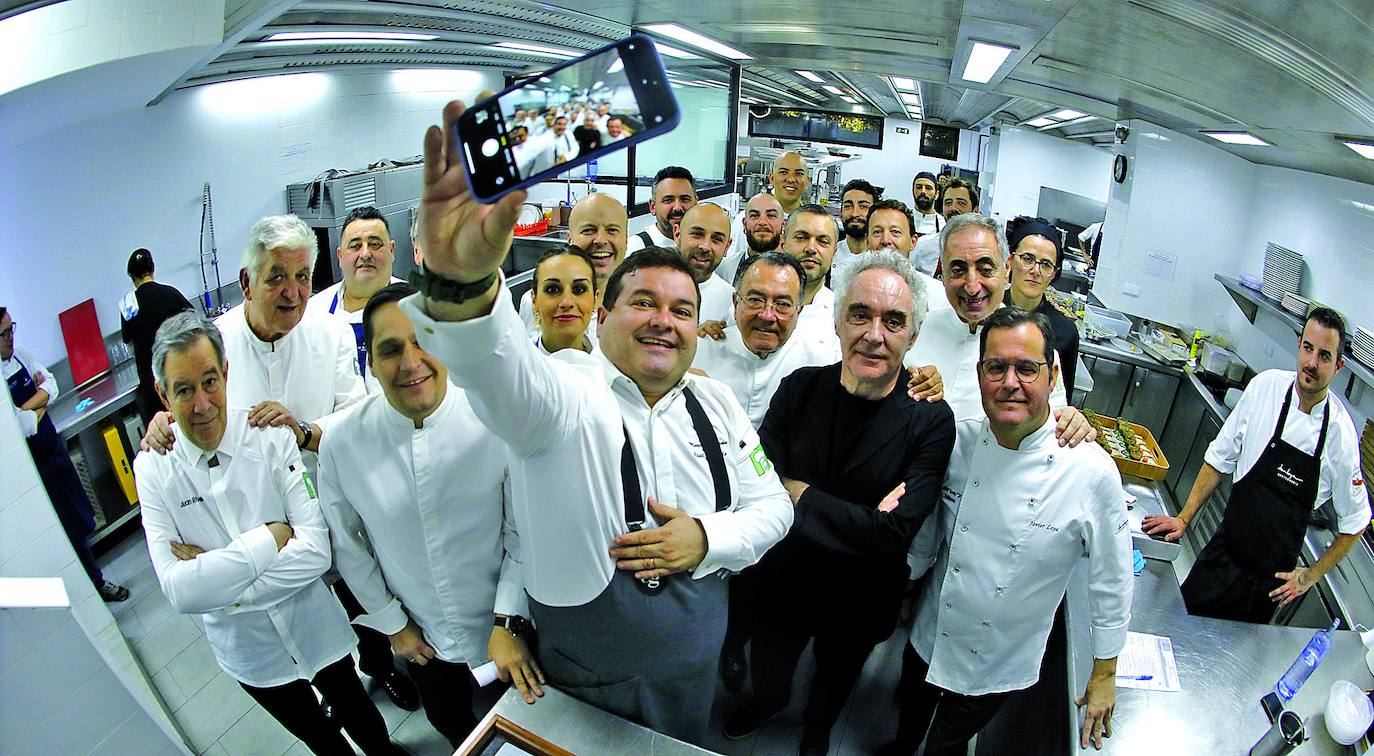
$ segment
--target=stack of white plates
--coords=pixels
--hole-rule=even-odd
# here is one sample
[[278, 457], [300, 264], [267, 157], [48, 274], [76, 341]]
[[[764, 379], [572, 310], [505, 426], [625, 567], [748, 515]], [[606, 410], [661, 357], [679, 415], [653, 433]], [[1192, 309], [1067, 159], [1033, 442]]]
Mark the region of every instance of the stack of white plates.
[[1374, 368], [1374, 334], [1361, 327], [1356, 327], [1351, 343], [1351, 351], [1354, 358], [1365, 366]]
[[1265, 254], [1263, 283], [1261, 289], [1262, 293], [1273, 299], [1281, 301], [1286, 293], [1298, 293], [1304, 261], [1302, 254], [1271, 242], [1267, 246]]
[[1282, 298], [1282, 308], [1299, 317], [1305, 317], [1311, 301], [1292, 292], [1284, 294]]

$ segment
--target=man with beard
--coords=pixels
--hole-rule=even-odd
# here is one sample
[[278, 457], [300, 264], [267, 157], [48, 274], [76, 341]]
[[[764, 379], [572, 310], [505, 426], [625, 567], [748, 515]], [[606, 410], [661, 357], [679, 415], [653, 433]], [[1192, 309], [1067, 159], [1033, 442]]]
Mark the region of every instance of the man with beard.
[[915, 234], [918, 238], [930, 234], [936, 234], [942, 229], [944, 224], [936, 204], [939, 191], [936, 184], [936, 176], [932, 173], [923, 171], [916, 174], [913, 180], [912, 189], [914, 209], [916, 213], [916, 221]]
[[833, 330], [834, 292], [825, 284], [836, 250], [836, 224], [826, 209], [819, 205], [809, 204], [798, 207], [789, 215], [784, 231], [782, 250], [800, 262], [806, 275], [803, 297], [803, 309], [798, 325], [805, 329]]
[[714, 274], [730, 244], [730, 218], [724, 208], [710, 203], [696, 204], [682, 216], [676, 248], [690, 269], [700, 291], [699, 322], [703, 327], [710, 322], [716, 322], [721, 329], [731, 313], [733, 290], [729, 284]]
[[[799, 152], [787, 151], [775, 158], [768, 176], [772, 193], [779, 203], [783, 222], [800, 207], [811, 182], [811, 177], [803, 159]], [[731, 235], [736, 239], [735, 252], [742, 252], [745, 245], [743, 223], [745, 213], [741, 212], [735, 217]]]
[[669, 166], [660, 170], [655, 176], [649, 210], [655, 219], [655, 223], [643, 231], [636, 233], [629, 241], [627, 252], [632, 253], [644, 248], [654, 246], [672, 249], [676, 247], [675, 242], [679, 225], [685, 213], [698, 202], [693, 177], [688, 169], [678, 166]]
[[[901, 201], [894, 199], [885, 199], [874, 204], [870, 209], [867, 221], [867, 249], [872, 250], [890, 249], [909, 257], [916, 240], [912, 231], [916, 224], [912, 211]], [[916, 269], [917, 276], [925, 286], [930, 310], [945, 309], [950, 307], [943, 288], [936, 279]]]
[[780, 248], [784, 220], [780, 204], [771, 193], [760, 192], [750, 199], [745, 208], [741, 226], [737, 231], [742, 235], [734, 239], [733, 248], [715, 273], [727, 283], [733, 285], [735, 281], [735, 275], [743, 260], [768, 251], [774, 251]]
[[853, 179], [843, 187], [840, 217], [840, 223], [846, 248], [837, 250], [832, 266], [832, 276], [838, 275], [838, 271], [843, 269], [845, 265], [870, 249], [867, 239], [870, 208], [879, 200], [879, 192], [871, 183], [862, 179]]
[[[569, 214], [569, 243], [586, 251], [592, 260], [598, 306], [607, 280], [626, 255], [628, 219], [626, 209], [620, 201], [606, 193], [591, 193], [579, 200]], [[540, 329], [534, 322], [534, 312], [531, 293], [527, 290], [520, 300], [519, 313], [533, 340], [540, 335]], [[593, 340], [595, 328], [589, 326], [588, 334]], [[418, 217], [414, 228], [419, 228]]]
[[[942, 197], [942, 211], [946, 221], [961, 213], [980, 213], [978, 188], [963, 178], [952, 178], [945, 187]], [[911, 262], [916, 269], [933, 276], [938, 276], [941, 254], [940, 235], [930, 234], [920, 238], [911, 254]]]

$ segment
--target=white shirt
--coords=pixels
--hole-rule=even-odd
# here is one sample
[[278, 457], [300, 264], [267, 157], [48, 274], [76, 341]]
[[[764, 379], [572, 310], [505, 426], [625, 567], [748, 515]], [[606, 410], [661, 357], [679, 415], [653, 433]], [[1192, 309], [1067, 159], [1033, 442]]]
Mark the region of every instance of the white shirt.
[[[287, 428], [249, 429], [246, 409], [229, 409], [225, 434], [215, 453], [207, 453], [183, 437], [166, 456], [142, 451], [135, 459], [134, 470], [149, 553], [161, 590], [177, 612], [203, 615], [205, 633], [220, 667], [236, 680], [257, 687], [275, 687], [300, 679], [310, 680], [322, 668], [347, 656], [357, 644], [343, 609], [320, 578], [331, 562], [328, 532], [292, 434]], [[295, 533], [280, 552], [266, 522], [287, 522]], [[172, 540], [206, 549], [193, 560], [179, 560], [170, 550]], [[210, 468], [210, 458], [217, 457], [218, 466]]]
[[930, 234], [919, 238], [909, 255], [909, 259], [913, 267], [926, 275], [933, 276], [940, 261], [941, 251], [939, 234]]
[[[698, 580], [721, 570], [738, 571], [754, 563], [791, 528], [793, 507], [743, 410], [723, 383], [689, 375], [650, 409], [636, 385], [604, 357], [569, 349], [545, 356], [529, 340], [502, 285], [491, 314], [465, 322], [441, 323], [429, 318], [418, 295], [401, 302], [415, 324], [420, 344], [447, 365], [455, 383], [464, 387], [479, 419], [508, 444], [516, 521], [522, 545], [523, 579], [529, 596], [551, 606], [578, 606], [593, 600], [609, 584], [616, 565], [607, 552], [614, 536], [627, 531], [619, 469], [626, 428], [637, 462], [642, 492], [697, 517], [707, 535], [708, 553], [691, 575]], [[696, 438], [681, 390], [692, 387], [722, 444], [730, 479], [731, 507], [715, 513], [714, 490], [706, 459], [691, 450]]]
[[1132, 545], [1121, 480], [1114, 463], [1095, 443], [1066, 449], [1057, 446], [1052, 416], [1013, 451], [998, 445], [986, 418], [957, 421], [955, 446], [936, 513], [944, 542], [932, 579], [926, 583], [910, 638], [914, 649], [931, 665], [926, 681], [948, 691], [973, 696], [1024, 689], [1036, 683], [1054, 617], [1075, 568], [1086, 569], [1094, 659], [1116, 658], [1125, 645], [1133, 590]]
[[529, 136], [525, 142], [512, 146], [512, 151], [520, 178], [526, 178], [553, 167], [554, 163], [553, 145], [539, 136]]
[[693, 366], [727, 385], [745, 410], [753, 427], [757, 429], [761, 424], [781, 380], [800, 367], [830, 365], [841, 359], [839, 342], [832, 329], [829, 333], [813, 330], [795, 329], [783, 346], [761, 359], [748, 349], [737, 326], [729, 325], [722, 341], [700, 337]]
[[[654, 246], [664, 247], [673, 250], [677, 249], [676, 242], [664, 234], [658, 227], [656, 221], [641, 231], [647, 232], [653, 242]], [[639, 232], [630, 234], [627, 245], [626, 255], [644, 249], [646, 245]]]
[[699, 323], [705, 323], [709, 321], [724, 321], [728, 323], [733, 322], [733, 300], [734, 290], [733, 286], [722, 279], [713, 275], [704, 282], [698, 285], [701, 299], [698, 317]]
[[914, 217], [916, 222], [915, 233], [923, 237], [927, 235], [936, 235], [942, 230], [945, 224], [945, 220], [936, 210], [926, 214], [915, 213]]
[[[344, 282], [340, 281], [312, 295], [307, 302], [306, 311], [307, 315], [329, 318], [336, 318], [353, 328], [354, 324], [362, 324], [364, 307], [352, 312], [345, 309], [341, 293]], [[381, 386], [366, 364], [358, 364], [358, 368], [364, 380], [365, 389], [368, 394], [381, 393]], [[355, 345], [362, 347], [361, 337], [354, 329]], [[404, 283], [403, 279], [392, 276], [389, 283]]]
[[565, 162], [576, 158], [580, 153], [580, 146], [574, 137], [571, 128], [566, 128], [562, 135], [556, 135], [549, 131], [549, 136], [552, 143], [556, 161], [560, 158]]
[[11, 358], [0, 361], [0, 369], [6, 382], [22, 368], [27, 368], [33, 381], [37, 387], [47, 392], [49, 396], [48, 403], [50, 404], [57, 399], [60, 391], [57, 381], [50, 372], [37, 361], [30, 352], [15, 345]]
[[[300, 322], [288, 333], [274, 342], [264, 342], [248, 326], [245, 309], [242, 303], [214, 320], [222, 333], [231, 379], [226, 382], [229, 407], [247, 408], [265, 400], [274, 400], [286, 407], [298, 421], [313, 422], [362, 398], [366, 393], [357, 367], [356, 344], [351, 328], [338, 319], [312, 315], [308, 310]], [[307, 451], [302, 454], [308, 468], [314, 472], [317, 454]]]
[[486, 663], [494, 612], [528, 616], [519, 579], [519, 548], [508, 501], [503, 492], [507, 474], [505, 445], [479, 422], [460, 388], [450, 385], [442, 403], [419, 429], [378, 394], [335, 414], [320, 446], [321, 504], [331, 532], [337, 568], [367, 613], [354, 621], [389, 635], [400, 631], [412, 617], [441, 659], [474, 667]]
[[1370, 504], [1360, 465], [1359, 436], [1345, 406], [1339, 401], [1332, 401], [1330, 393], [1307, 414], [1301, 412], [1294, 382], [1296, 371], [1266, 370], [1252, 380], [1205, 454], [1205, 462], [1224, 474], [1231, 474], [1238, 480], [1250, 471], [1267, 446], [1277, 424], [1285, 395], [1291, 397], [1291, 405], [1282, 435], [1284, 441], [1307, 455], [1315, 453], [1325, 409], [1330, 406], [1329, 426], [1320, 464], [1318, 495], [1312, 504], [1315, 509], [1328, 499], [1332, 500], [1337, 514], [1339, 532], [1348, 534], [1359, 533], [1371, 522]]

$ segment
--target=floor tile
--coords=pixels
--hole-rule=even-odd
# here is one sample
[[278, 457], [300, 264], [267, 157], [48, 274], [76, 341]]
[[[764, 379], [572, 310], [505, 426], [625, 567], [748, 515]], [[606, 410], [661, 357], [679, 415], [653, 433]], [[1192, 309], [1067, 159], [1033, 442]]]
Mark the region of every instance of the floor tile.
[[169, 712], [174, 712], [178, 709], [191, 697], [181, 690], [179, 686], [168, 670], [164, 669], [150, 676], [154, 690], [158, 693]]
[[236, 682], [227, 675], [220, 674], [178, 709], [174, 718], [190, 740], [192, 747], [202, 753], [213, 744], [255, 704]]
[[195, 695], [221, 671], [213, 655], [208, 641], [203, 638], [197, 638], [189, 646], [167, 664], [165, 671], [169, 672], [183, 693], [189, 697]]
[[174, 614], [155, 627], [148, 628], [144, 635], [133, 643], [135, 652], [148, 672], [155, 673], [162, 670], [169, 662], [183, 651], [197, 639], [203, 637], [194, 623], [186, 615]]
[[431, 726], [422, 711], [411, 713], [392, 735], [394, 740], [401, 744], [417, 756], [449, 756], [454, 752], [447, 740]]
[[255, 704], [251, 709], [219, 738], [218, 745], [230, 756], [280, 756], [292, 748], [298, 741], [262, 707]]

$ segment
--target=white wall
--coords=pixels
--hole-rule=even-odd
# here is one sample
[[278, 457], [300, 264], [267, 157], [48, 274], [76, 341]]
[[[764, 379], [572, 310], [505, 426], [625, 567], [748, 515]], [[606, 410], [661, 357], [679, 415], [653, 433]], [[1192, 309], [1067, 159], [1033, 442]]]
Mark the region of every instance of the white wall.
[[[130, 285], [124, 270], [129, 252], [143, 245], [153, 251], [160, 279], [193, 298], [202, 288], [198, 263], [201, 192], [205, 181], [212, 185], [221, 276], [226, 284], [234, 280], [247, 231], [259, 216], [285, 211], [285, 185], [309, 180], [328, 167], [358, 169], [378, 160], [420, 154], [424, 129], [437, 121], [443, 104], [455, 96], [470, 101], [479, 90], [501, 87], [500, 76], [490, 72], [429, 70], [424, 72], [303, 74], [213, 85], [177, 92], [156, 107], [128, 110], [44, 135], [0, 152], [0, 213], [12, 229], [0, 259], [12, 275], [0, 278], [0, 300], [23, 325], [21, 343], [47, 365], [65, 357], [56, 314], [92, 296], [105, 334], [118, 330], [118, 301]], [[46, 82], [24, 89], [29, 95]]]
[[1113, 155], [1111, 151], [1017, 127], [1006, 127], [994, 139], [996, 173], [992, 184], [991, 199], [982, 201], [983, 211], [1004, 222], [1020, 215], [1036, 216], [1041, 188], [1048, 187], [1090, 198], [1104, 203], [1108, 201]]
[[[938, 174], [941, 167], [947, 164], [970, 170], [976, 169], [978, 158], [978, 132], [961, 129], [958, 161], [946, 161], [919, 155], [921, 122], [889, 117], [885, 119], [883, 150], [849, 147], [842, 147], [848, 154], [857, 155], [858, 159], [843, 165], [841, 173], [845, 182], [859, 177], [884, 188], [884, 198], [894, 198], [912, 205], [911, 185], [916, 172], [927, 171]], [[908, 129], [908, 134], [898, 134], [896, 128]]]

